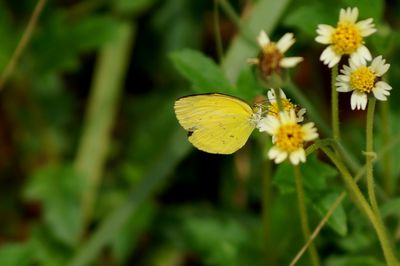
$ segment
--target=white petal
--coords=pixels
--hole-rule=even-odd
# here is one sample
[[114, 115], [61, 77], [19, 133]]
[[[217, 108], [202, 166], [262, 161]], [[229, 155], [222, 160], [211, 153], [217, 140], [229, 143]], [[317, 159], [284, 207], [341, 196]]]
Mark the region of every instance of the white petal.
[[276, 132], [280, 125], [280, 123], [278, 119], [272, 116], [269, 116], [262, 118], [258, 124], [259, 125], [257, 125], [260, 132], [266, 132], [271, 135], [275, 135]]
[[306, 109], [305, 108], [301, 108], [297, 113], [297, 117], [296, 122], [299, 123], [304, 121], [304, 114], [306, 113]]
[[372, 58], [372, 57], [367, 47], [363, 45], [361, 45], [355, 52], [351, 54], [350, 58], [354, 63], [359, 64], [365, 65], [366, 63], [366, 61], [370, 61]]
[[349, 74], [345, 75], [347, 74], [343, 75], [338, 75], [336, 79], [337, 82], [349, 82], [350, 80], [350, 72]]
[[[274, 89], [271, 88], [267, 93], [267, 96], [270, 103], [272, 103], [276, 102], [276, 98]], [[287, 98], [285, 94], [281, 88], [279, 88], [280, 92], [280, 95], [281, 99], [285, 99]]]
[[388, 96], [390, 95], [390, 91], [392, 88], [390, 85], [385, 82], [381, 81], [378, 81], [372, 91], [374, 95], [375, 98], [382, 101], [386, 101]]
[[367, 94], [363, 93], [364, 92], [353, 91], [352, 95], [351, 96], [351, 106], [352, 110], [356, 109], [360, 110], [359, 109], [365, 110], [367, 103]]
[[329, 44], [332, 42], [331, 38], [333, 31], [334, 33], [335, 28], [329, 25], [321, 24], [319, 26], [318, 24], [317, 32], [318, 36], [315, 39], [315, 41], [323, 44]]
[[[352, 68], [346, 65], [343, 65], [343, 67], [340, 72], [346, 76], [350, 76], [353, 70]], [[350, 66], [352, 63], [353, 62], [349, 62]]]
[[286, 159], [288, 154], [284, 151], [280, 149], [276, 146], [272, 146], [268, 153], [269, 160], [270, 159], [275, 161], [275, 163], [279, 163]]
[[276, 157], [274, 161], [276, 162], [274, 163], [280, 163], [286, 159], [288, 155], [289, 154], [285, 151], [281, 151], [281, 153], [279, 153]]
[[300, 161], [303, 162], [305, 162], [306, 158], [304, 149], [302, 148], [301, 148], [297, 150], [292, 152], [289, 156], [289, 158], [291, 162], [293, 165], [297, 165]]
[[277, 42], [276, 47], [280, 50], [282, 54], [286, 52], [295, 42], [294, 36], [293, 33], [286, 33], [285, 35], [281, 37], [281, 39]]
[[379, 77], [386, 73], [390, 66], [390, 64], [386, 64], [385, 58], [384, 60], [382, 57], [383, 56], [379, 56], [375, 58], [374, 59], [370, 65], [370, 69]]
[[356, 27], [359, 29], [361, 36], [365, 37], [370, 35], [377, 31], [373, 23], [373, 19], [372, 18], [368, 18], [370, 19], [363, 20], [356, 23]]
[[303, 61], [303, 58], [301, 57], [287, 57], [282, 59], [281, 58], [280, 65], [281, 67], [286, 68], [290, 68], [296, 66], [299, 62]]
[[349, 82], [337, 82], [335, 83], [336, 87], [336, 91], [341, 92], [349, 92], [353, 90], [350, 85]]
[[340, 10], [339, 21], [342, 22], [346, 22], [355, 23], [358, 17], [358, 8], [356, 8], [356, 7], [352, 9], [349, 7], [345, 10], [346, 9], [342, 9]]
[[289, 112], [283, 111], [279, 113], [281, 124], [287, 124], [296, 123], [297, 118], [296, 115], [295, 111], [292, 108]]
[[330, 68], [331, 68], [335, 65], [340, 61], [341, 55], [336, 54], [332, 46], [328, 46], [322, 53], [320, 57], [320, 60]]
[[268, 36], [265, 31], [261, 30], [257, 38], [258, 43], [261, 48], [269, 44], [270, 42], [270, 40]]
[[315, 127], [313, 122], [310, 122], [303, 125], [302, 126], [302, 130], [304, 135], [303, 137], [304, 141], [310, 141], [315, 139], [318, 138], [319, 134], [317, 133], [317, 129]]

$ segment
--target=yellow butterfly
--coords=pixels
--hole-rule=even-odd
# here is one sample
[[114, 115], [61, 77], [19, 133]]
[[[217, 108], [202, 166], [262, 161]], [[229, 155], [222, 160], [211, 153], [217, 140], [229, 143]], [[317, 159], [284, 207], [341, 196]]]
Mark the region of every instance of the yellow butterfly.
[[188, 140], [197, 148], [208, 153], [221, 154], [230, 154], [243, 147], [255, 127], [257, 122], [258, 112], [253, 110], [249, 104], [238, 98], [222, 94], [212, 93], [210, 94], [202, 94], [187, 96], [177, 99], [174, 107], [177, 118], [182, 127], [188, 131]]

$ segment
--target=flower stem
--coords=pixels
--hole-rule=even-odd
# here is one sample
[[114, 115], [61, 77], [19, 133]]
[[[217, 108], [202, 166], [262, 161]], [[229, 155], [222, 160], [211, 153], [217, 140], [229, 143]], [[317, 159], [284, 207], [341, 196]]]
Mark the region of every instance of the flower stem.
[[367, 178], [367, 186], [369, 199], [373, 210], [379, 217], [379, 210], [375, 193], [374, 186], [373, 165], [373, 161], [376, 156], [373, 150], [373, 131], [374, 113], [375, 109], [376, 101], [375, 97], [371, 97], [369, 100], [367, 113], [366, 130], [366, 149], [365, 153], [366, 157], [366, 166], [367, 170], [366, 174]]
[[263, 231], [264, 251], [265, 265], [272, 265], [276, 264], [276, 259], [275, 252], [270, 252], [274, 249], [273, 243], [271, 237], [271, 224], [272, 190], [272, 161], [266, 157], [263, 161], [262, 186], [262, 217]]
[[387, 236], [386, 230], [380, 217], [376, 215], [361, 192], [358, 186], [355, 181], [352, 177], [345, 165], [334, 152], [330, 149], [326, 147], [322, 146], [321, 149], [330, 159], [335, 165], [341, 174], [345, 183], [353, 197], [352, 198], [357, 204], [357, 205], [365, 214], [370, 221], [373, 226], [375, 230], [381, 245], [387, 265], [390, 266], [398, 266], [400, 265], [395, 256], [392, 249], [391, 245]]
[[[303, 188], [301, 172], [300, 167], [299, 165], [295, 165], [294, 168], [295, 179], [296, 183], [296, 187], [300, 217], [302, 229], [305, 241], [307, 242], [310, 238], [311, 235], [309, 227], [307, 211], [306, 211], [304, 191]], [[319, 266], [320, 262], [317, 251], [314, 244], [312, 242], [309, 247], [309, 253], [311, 260], [313, 266]]]
[[[394, 186], [392, 184], [392, 168], [393, 164], [392, 158], [389, 153], [385, 153], [382, 158], [383, 170], [383, 185], [385, 193], [390, 197], [392, 195]], [[381, 123], [380, 127], [382, 128], [382, 141], [384, 146], [387, 146], [391, 138], [390, 126], [389, 107], [389, 102], [381, 102], [379, 109], [381, 117]]]
[[335, 82], [336, 84], [336, 78], [338, 74], [338, 65], [336, 65], [332, 68], [331, 77], [331, 113], [332, 117], [331, 117], [333, 136], [334, 140], [339, 142], [340, 140], [339, 118], [339, 108], [338, 103], [339, 105], [338, 96], [338, 92], [336, 91], [336, 87]]

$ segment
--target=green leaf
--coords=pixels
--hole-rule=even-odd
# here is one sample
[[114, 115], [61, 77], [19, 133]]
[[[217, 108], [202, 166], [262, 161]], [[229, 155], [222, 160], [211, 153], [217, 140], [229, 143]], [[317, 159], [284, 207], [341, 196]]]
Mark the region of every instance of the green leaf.
[[250, 67], [248, 68], [244, 68], [240, 73], [240, 75], [237, 82], [237, 92], [236, 96], [246, 100], [250, 102], [251, 101], [258, 95], [262, 95], [264, 91], [257, 79], [256, 76]]
[[79, 65], [79, 57], [81, 53], [90, 51], [95, 49], [106, 43], [116, 37], [116, 33], [121, 25], [115, 18], [105, 15], [94, 15], [85, 17], [77, 21], [71, 22], [63, 12], [55, 12], [52, 16], [42, 23], [41, 30], [37, 32], [32, 40], [31, 47], [31, 53], [33, 64], [32, 68], [39, 73], [57, 70], [75, 70]]
[[0, 250], [0, 265], [5, 266], [17, 266], [32, 265], [33, 249], [32, 245], [29, 243], [14, 243], [12, 244], [7, 244], [1, 247]]
[[[317, 159], [316, 155], [314, 154], [307, 157], [306, 163], [300, 165], [304, 188], [308, 191], [314, 192], [321, 191], [327, 188], [326, 180], [337, 175], [337, 170], [331, 166]], [[293, 171], [293, 166], [288, 162], [284, 162], [278, 166], [277, 170], [274, 176], [274, 181], [282, 193], [289, 193], [295, 191], [295, 183]]]
[[328, 266], [384, 266], [385, 264], [372, 257], [368, 256], [340, 256], [330, 257], [327, 261], [325, 265]]
[[201, 53], [197, 51], [187, 49], [181, 51], [175, 52], [171, 54], [171, 58], [176, 67], [181, 74], [191, 82], [193, 88], [196, 93], [204, 93], [217, 92], [221, 93], [232, 94], [234, 90], [233, 86], [228, 82], [219, 66], [215, 64], [212, 60]]
[[258, 54], [259, 50], [256, 40], [260, 30], [265, 30], [266, 33], [270, 34], [275, 28], [278, 22], [281, 18], [286, 9], [291, 9], [289, 7], [291, 0], [282, 0], [278, 1], [274, 0], [260, 0], [255, 2], [255, 3], [245, 20], [241, 21], [240, 20], [243, 32], [233, 40], [229, 48], [226, 53], [223, 64], [223, 68], [226, 75], [231, 82], [236, 82], [237, 79], [242, 69], [248, 67], [245, 62], [249, 57], [254, 57]]
[[289, 13], [283, 22], [286, 26], [295, 28], [306, 34], [309, 37], [315, 37], [316, 35], [317, 26], [320, 24], [325, 24], [336, 25], [339, 15], [339, 6], [334, 3], [328, 3], [330, 4], [322, 3], [317, 3], [310, 5], [310, 4], [298, 7], [299, 8], [292, 9], [291, 13]]
[[399, 216], [400, 204], [400, 198], [394, 198], [396, 199], [392, 199], [380, 206], [381, 213], [383, 217], [391, 216], [395, 216], [397, 217]]
[[129, 255], [131, 255], [137, 244], [138, 239], [146, 230], [150, 225], [153, 218], [156, 212], [156, 206], [150, 202], [146, 202], [146, 203], [139, 207], [136, 213], [132, 214], [129, 220], [125, 226], [121, 228], [119, 232], [116, 232], [115, 238], [112, 244], [112, 249], [113, 253], [117, 259], [121, 262], [127, 259]]
[[336, 169], [328, 164], [319, 160], [318, 159], [315, 153], [307, 157], [307, 162], [301, 165], [301, 171], [303, 178], [304, 187], [310, 191], [319, 191], [323, 190], [327, 188], [326, 182], [328, 178], [336, 177], [338, 173]]
[[81, 221], [82, 220], [80, 207], [81, 194], [84, 188], [83, 180], [74, 170], [73, 166], [63, 165], [59, 166], [50, 166], [40, 169], [32, 175], [24, 191], [25, 199], [39, 201], [44, 205], [44, 219], [47, 225], [56, 238], [66, 244], [72, 246], [77, 244], [80, 238], [82, 226]]
[[[340, 204], [336, 209], [328, 220], [328, 225], [335, 231], [340, 235], [343, 236], [347, 235], [347, 217], [342, 204]], [[314, 207], [321, 218], [325, 216], [328, 211], [339, 196], [339, 193], [338, 193], [333, 192], [326, 195], [320, 200], [319, 201], [314, 203]]]
[[184, 233], [188, 240], [187, 246], [191, 248], [196, 252], [199, 253], [204, 260], [204, 265], [227, 266], [254, 265], [261, 265], [251, 261], [251, 255], [254, 250], [249, 251], [247, 246], [250, 241], [253, 244], [257, 243], [257, 239], [251, 237], [249, 233], [252, 231], [243, 224], [242, 224], [235, 219], [231, 219], [227, 217], [222, 218], [212, 215], [204, 215], [199, 217], [198, 215], [187, 218], [184, 222], [183, 227]]
[[148, 8], [157, 1], [155, 0], [118, 0], [113, 2], [115, 10], [119, 13], [128, 14], [135, 14], [140, 13], [147, 9]]
[[294, 178], [293, 167], [289, 162], [285, 161], [278, 166], [276, 171], [275, 171], [273, 179], [275, 184], [277, 185], [279, 189], [282, 194], [291, 193], [295, 191], [295, 183]]
[[49, 232], [48, 228], [41, 225], [33, 227], [31, 235], [31, 240], [33, 248], [34, 253], [34, 257], [30, 265], [51, 266], [67, 265], [67, 260], [71, 255], [73, 248], [68, 248], [52, 236], [54, 235]]

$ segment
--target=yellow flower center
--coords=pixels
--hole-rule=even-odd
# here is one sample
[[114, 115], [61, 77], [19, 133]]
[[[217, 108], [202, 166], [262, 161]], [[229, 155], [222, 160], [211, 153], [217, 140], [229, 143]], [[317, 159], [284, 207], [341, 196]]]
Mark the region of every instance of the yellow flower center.
[[259, 68], [263, 76], [266, 77], [270, 76], [273, 72], [279, 72], [280, 70], [280, 61], [282, 60], [283, 56], [283, 55], [273, 42], [271, 42], [263, 47], [262, 46], [262, 51], [259, 57]]
[[371, 71], [368, 67], [364, 66], [362, 66], [356, 70], [351, 73], [350, 79], [350, 83], [351, 87], [360, 92], [370, 93], [372, 90], [375, 84], [376, 78], [376, 76], [373, 71]]
[[332, 41], [333, 47], [336, 52], [340, 54], [351, 54], [355, 51], [361, 46], [363, 40], [361, 35], [359, 31], [353, 23], [345, 22], [339, 22], [335, 30], [332, 35]]
[[275, 137], [275, 142], [278, 147], [282, 150], [290, 153], [303, 147], [303, 143], [304, 141], [303, 139], [304, 135], [302, 129], [302, 127], [298, 124], [286, 124], [280, 126], [277, 133]]
[[[291, 110], [295, 110], [296, 112], [297, 107], [296, 105], [290, 102], [290, 100], [283, 98], [281, 100], [283, 107], [284, 111], [289, 112], [289, 114]], [[268, 105], [267, 110], [268, 114], [278, 118], [279, 111], [278, 107], [277, 102], [273, 102]]]

